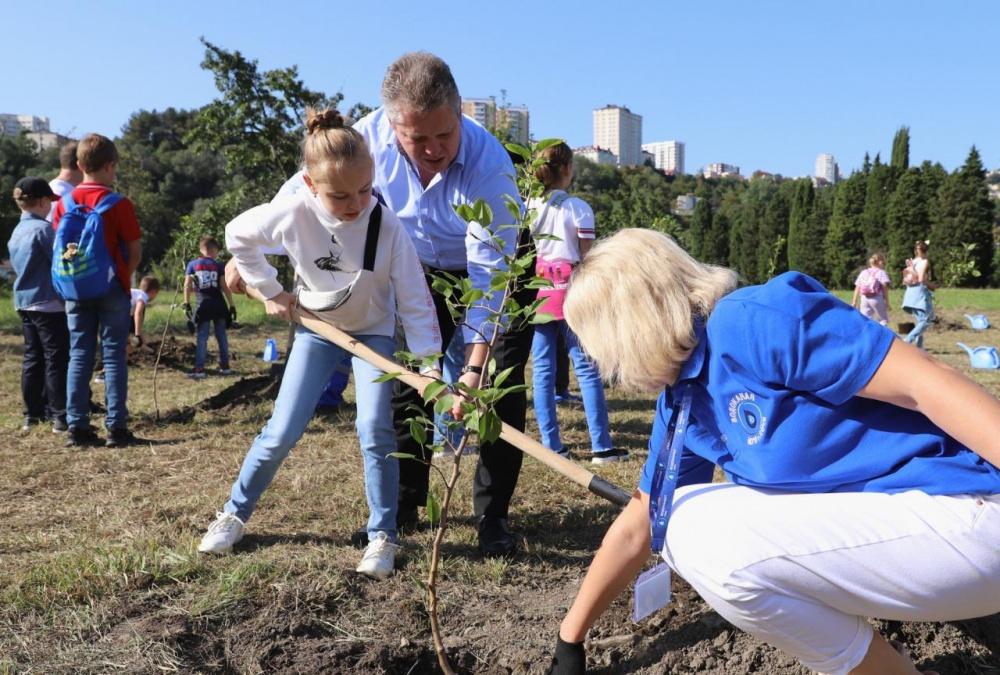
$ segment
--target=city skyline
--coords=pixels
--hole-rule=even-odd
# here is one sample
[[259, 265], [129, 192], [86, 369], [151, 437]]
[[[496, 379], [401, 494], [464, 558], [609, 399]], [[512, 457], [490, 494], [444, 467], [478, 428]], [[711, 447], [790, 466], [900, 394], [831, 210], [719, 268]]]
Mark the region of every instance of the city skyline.
[[[304, 0], [291, 11], [276, 12], [264, 1], [201, 3], [184, 0], [161, 6], [109, 0], [84, 8], [67, 0], [51, 0], [46, 12], [72, 23], [77, 34], [112, 34], [115, 48], [80, 50], [67, 43], [40, 50], [30, 31], [11, 31], [7, 45], [12, 54], [29, 55], [30, 67], [10, 69], [0, 112], [48, 116], [54, 132], [77, 136], [90, 130], [117, 137], [130, 114], [142, 109], [196, 108], [218, 96], [211, 75], [198, 67], [204, 52], [199, 36], [258, 60], [263, 70], [298, 64], [301, 78], [310, 89], [344, 93], [344, 108], [358, 102], [377, 106], [385, 66], [405, 51], [426, 48], [450, 63], [461, 92], [469, 97], [507, 94], [530, 110], [533, 137], [563, 137], [573, 148], [592, 144], [592, 111], [612, 101], [643, 115], [643, 141], [678, 139], [687, 145], [686, 172], [720, 161], [738, 166], [748, 175], [759, 169], [792, 177], [812, 175], [818, 152], [835, 155], [845, 176], [861, 166], [865, 152], [889, 157], [893, 133], [903, 124], [911, 128], [911, 162], [932, 160], [954, 171], [975, 143], [987, 168], [1000, 167], [1000, 90], [994, 86], [993, 26], [1000, 25], [1000, 4], [978, 0], [948, 6], [892, 0], [876, 3], [848, 0], [835, 7], [725, 1], [707, 8], [641, 1], [609, 16], [597, 2], [532, 4], [513, 0], [500, 16], [484, 7], [441, 3], [430, 9], [387, 0], [370, 7], [336, 7]], [[105, 76], [99, 87], [68, 95], [58, 76], [77, 64]], [[32, 11], [22, 4], [4, 11], [11, 25], [31, 25]], [[451, 19], [453, 27], [424, 33], [412, 29], [430, 18]], [[482, 45], [506, 45], [513, 35], [531, 49], [482, 49]], [[607, 50], [567, 39], [574, 34], [592, 34]], [[818, 42], [835, 45], [821, 61], [814, 52]], [[652, 49], [668, 28], [671, 49]], [[527, 25], [514, 31], [509, 17], [530, 17]]]

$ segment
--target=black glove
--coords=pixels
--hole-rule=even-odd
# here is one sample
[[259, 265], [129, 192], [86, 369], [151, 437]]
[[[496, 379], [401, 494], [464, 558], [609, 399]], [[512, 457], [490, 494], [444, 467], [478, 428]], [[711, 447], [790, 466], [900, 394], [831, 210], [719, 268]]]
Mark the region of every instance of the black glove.
[[195, 334], [197, 328], [193, 320], [189, 318], [186, 322], [186, 327], [188, 331], [191, 335]]
[[235, 305], [231, 305], [228, 310], [228, 314], [226, 318], [226, 327], [227, 329], [231, 328], [236, 321], [237, 315], [237, 311]]
[[560, 636], [557, 640], [555, 652], [547, 675], [586, 675], [586, 654], [582, 643], [573, 643], [565, 642]]

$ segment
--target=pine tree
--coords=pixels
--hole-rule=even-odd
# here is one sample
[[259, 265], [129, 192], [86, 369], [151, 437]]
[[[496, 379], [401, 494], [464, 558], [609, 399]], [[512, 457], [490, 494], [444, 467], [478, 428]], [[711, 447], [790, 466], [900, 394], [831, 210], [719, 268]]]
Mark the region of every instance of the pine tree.
[[899, 128], [895, 134], [892, 146], [892, 152], [890, 166], [898, 172], [902, 172], [908, 169], [909, 165], [909, 144], [910, 140], [909, 133], [909, 127], [904, 125]]
[[853, 281], [854, 275], [866, 256], [863, 238], [862, 216], [865, 199], [867, 178], [864, 173], [858, 172], [837, 186], [830, 224], [824, 243], [824, 250], [829, 273], [829, 281], [834, 287], [845, 288], [850, 286]]
[[993, 206], [990, 200], [985, 180], [985, 173], [978, 150], [973, 146], [964, 165], [945, 180], [939, 191], [939, 206], [931, 228], [931, 257], [937, 271], [936, 275], [939, 280], [944, 279], [950, 266], [961, 258], [964, 244], [975, 244], [970, 257], [981, 275], [977, 278], [968, 273], [959, 275], [956, 280], [959, 285], [979, 285], [989, 280], [992, 274], [993, 256]]
[[788, 188], [783, 189], [779, 188], [769, 190], [766, 197], [766, 207], [758, 228], [759, 238], [757, 275], [762, 282], [788, 270], [787, 244], [789, 229], [789, 198], [784, 195]]

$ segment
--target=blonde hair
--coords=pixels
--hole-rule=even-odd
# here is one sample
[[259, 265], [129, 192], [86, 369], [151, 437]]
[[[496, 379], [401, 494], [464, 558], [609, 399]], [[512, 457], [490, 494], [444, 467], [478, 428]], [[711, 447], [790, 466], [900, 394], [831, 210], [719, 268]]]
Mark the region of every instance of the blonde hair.
[[885, 256], [880, 253], [875, 253], [870, 256], [868, 260], [868, 264], [871, 268], [873, 266], [884, 267], [886, 263]]
[[307, 107], [306, 134], [303, 144], [303, 157], [306, 170], [313, 180], [319, 180], [331, 166], [337, 168], [357, 160], [372, 161], [368, 147], [362, 135], [352, 127], [345, 126], [344, 119], [337, 110], [328, 108], [320, 111]]
[[611, 237], [596, 244], [573, 273], [564, 306], [565, 319], [605, 378], [627, 388], [652, 391], [674, 382], [683, 363], [690, 355], [697, 342], [694, 322], [707, 319], [718, 299], [737, 287], [737, 273], [727, 268], [702, 264], [690, 256], [668, 235], [645, 229], [623, 229]]

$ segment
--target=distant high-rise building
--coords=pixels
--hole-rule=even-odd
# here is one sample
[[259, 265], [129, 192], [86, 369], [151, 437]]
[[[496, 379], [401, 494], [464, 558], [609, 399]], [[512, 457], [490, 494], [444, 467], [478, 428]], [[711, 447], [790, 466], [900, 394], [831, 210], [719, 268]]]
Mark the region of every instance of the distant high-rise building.
[[651, 153], [654, 157], [654, 167], [666, 173], [673, 175], [680, 175], [684, 173], [685, 157], [685, 143], [674, 140], [643, 144], [642, 149]]
[[0, 114], [0, 136], [16, 136], [23, 132], [41, 149], [52, 147], [64, 143], [67, 138], [50, 130], [49, 118], [31, 115], [7, 114]]
[[830, 184], [836, 183], [839, 179], [839, 168], [833, 155], [828, 153], [822, 153], [817, 156], [815, 164], [815, 178], [823, 180]]
[[0, 114], [0, 135], [10, 135], [15, 136], [22, 131], [33, 132], [49, 132], [49, 118], [30, 115], [6, 114]]
[[740, 177], [740, 170], [738, 166], [721, 163], [713, 163], [705, 166], [702, 172], [705, 178], [736, 177]]
[[619, 166], [636, 166], [642, 163], [642, 117], [630, 111], [627, 107], [609, 105], [593, 111], [594, 146], [608, 149], [616, 156]]
[[462, 100], [462, 112], [473, 119], [486, 128], [492, 131], [498, 128], [507, 130], [510, 140], [524, 145], [528, 144], [530, 136], [528, 107], [522, 106], [497, 107], [495, 96], [486, 98], [470, 98]]
[[529, 128], [529, 112], [527, 107], [523, 106], [508, 106], [497, 111], [497, 122], [498, 126], [507, 130], [510, 139], [515, 142], [524, 145], [528, 145], [530, 139]]
[[495, 97], [486, 98], [462, 98], [462, 113], [471, 118], [487, 129], [493, 129], [496, 125], [496, 106]]
[[617, 165], [617, 159], [613, 153], [606, 149], [593, 146], [576, 147], [573, 151], [574, 155], [585, 158], [593, 162], [598, 164]]

